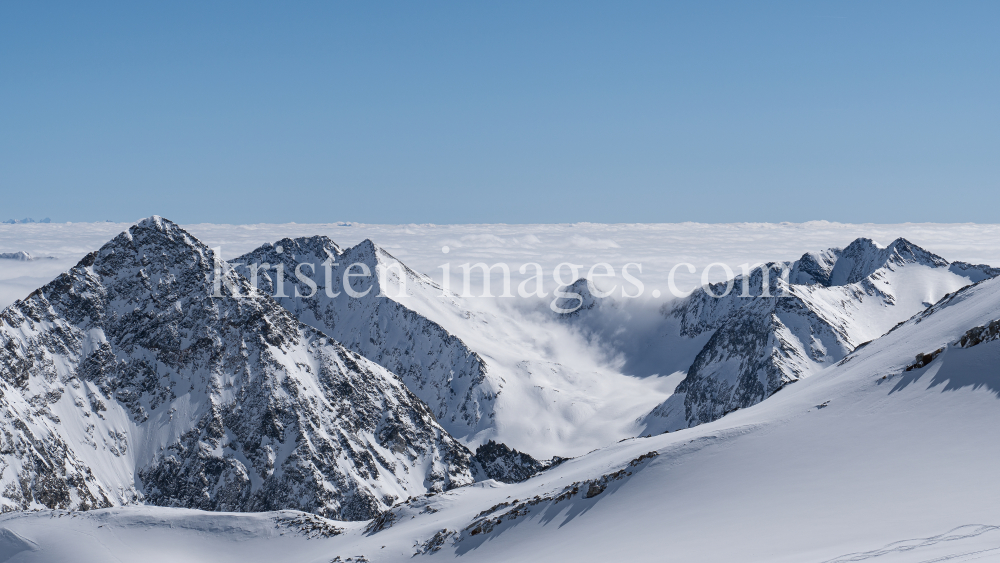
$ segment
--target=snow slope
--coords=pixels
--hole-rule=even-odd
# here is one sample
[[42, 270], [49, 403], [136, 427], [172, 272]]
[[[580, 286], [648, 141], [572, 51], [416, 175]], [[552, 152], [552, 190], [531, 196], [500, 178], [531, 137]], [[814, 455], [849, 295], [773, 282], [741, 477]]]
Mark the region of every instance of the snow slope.
[[[306, 540], [303, 531], [269, 540], [275, 514], [225, 515], [210, 523], [194, 512], [155, 509], [116, 509], [73, 515], [48, 512], [7, 516], [0, 520], [0, 543], [15, 562], [53, 561], [73, 538], [85, 539], [77, 560], [108, 552], [121, 561], [142, 561], [143, 537], [165, 548], [160, 557], [253, 561], [272, 561], [277, 547], [287, 559], [308, 562], [350, 561], [550, 561], [849, 562], [991, 561], [1000, 559], [1000, 489], [994, 471], [1000, 460], [1000, 330], [989, 324], [1000, 319], [1000, 280], [989, 279], [953, 294], [841, 361], [759, 403], [707, 424], [649, 438], [630, 439], [566, 462], [527, 481], [510, 486], [490, 481], [403, 503], [372, 527], [346, 523], [338, 536]], [[928, 363], [916, 356], [941, 351]]]

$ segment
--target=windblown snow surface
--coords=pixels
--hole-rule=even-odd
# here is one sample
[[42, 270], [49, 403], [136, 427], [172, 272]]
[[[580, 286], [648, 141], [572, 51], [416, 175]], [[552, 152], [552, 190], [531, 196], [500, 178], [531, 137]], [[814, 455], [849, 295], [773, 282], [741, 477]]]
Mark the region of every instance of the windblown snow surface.
[[[877, 278], [889, 283], [854, 306], [826, 298], [843, 285], [800, 292], [824, 312], [874, 308], [878, 318], [858, 317], [842, 331], [843, 355], [815, 357], [806, 374], [778, 388], [772, 395], [703, 424], [669, 428], [669, 433], [604, 442], [523, 482], [509, 485], [489, 480], [435, 494], [409, 498], [369, 522], [341, 522], [293, 511], [240, 514], [140, 506], [74, 512], [54, 510], [12, 513], [0, 517], [0, 561], [349, 561], [460, 560], [494, 562], [519, 561], [614, 561], [907, 562], [1000, 560], [1000, 491], [995, 474], [1000, 458], [1000, 328], [1000, 278], [985, 279], [969, 287], [924, 265], [895, 265]], [[825, 240], [790, 249], [774, 246], [737, 256], [733, 261], [793, 260], [804, 252], [849, 245], [840, 226], [825, 225]], [[1000, 264], [982, 238], [951, 252], [901, 229], [883, 240], [903, 235], [952, 259]], [[585, 314], [539, 326], [560, 327], [586, 345]], [[625, 377], [629, 349], [601, 364]], [[454, 333], [467, 330], [428, 309], [422, 313]], [[889, 316], [917, 313], [879, 338]], [[296, 233], [284, 231], [236, 250], [243, 252]], [[73, 255], [53, 248], [23, 246], [31, 254]], [[395, 250], [393, 255], [419, 270], [426, 262], [404, 259]], [[962, 228], [986, 236], [991, 227]], [[693, 358], [704, 339], [683, 352]], [[785, 236], [796, 226], [771, 226]], [[767, 229], [747, 225], [740, 235]], [[602, 225], [587, 231], [594, 242]], [[918, 275], [895, 279], [909, 268]], [[877, 337], [855, 349], [871, 332]], [[923, 307], [932, 292], [935, 306]], [[484, 346], [468, 337], [469, 347]], [[874, 305], [880, 299], [896, 308]]]

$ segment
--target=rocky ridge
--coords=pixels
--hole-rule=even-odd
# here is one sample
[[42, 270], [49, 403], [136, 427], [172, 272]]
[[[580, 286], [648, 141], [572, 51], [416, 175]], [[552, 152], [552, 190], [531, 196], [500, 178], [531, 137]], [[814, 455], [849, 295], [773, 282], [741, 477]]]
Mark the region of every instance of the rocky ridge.
[[[1000, 269], [961, 262], [952, 263], [902, 238], [883, 248], [869, 239], [858, 239], [847, 247], [806, 254], [792, 263], [771, 263], [754, 269], [746, 279], [738, 275], [729, 294], [719, 299], [707, 294], [723, 295], [726, 283], [713, 284], [663, 308], [662, 313], [677, 322], [679, 337], [688, 339], [711, 334], [671, 397], [645, 417], [648, 431], [659, 432], [710, 422], [734, 410], [757, 404], [784, 386], [839, 361], [858, 346], [882, 335], [895, 325], [935, 303], [947, 293], [1000, 274]], [[765, 268], [768, 291], [764, 292]], [[788, 276], [782, 280], [782, 268]]]
[[[439, 423], [455, 437], [471, 437], [491, 424], [496, 393], [486, 378], [487, 369], [484, 360], [460, 339], [437, 324], [399, 302], [397, 296], [419, 292], [438, 294], [443, 290], [429, 279], [413, 271], [369, 240], [344, 250], [325, 236], [281, 240], [265, 245], [232, 261], [236, 270], [255, 282], [260, 291], [275, 296], [275, 300], [303, 322], [328, 334], [353, 351], [397, 374], [416, 395], [429, 405]], [[349, 267], [351, 275], [347, 287], [343, 281]]]

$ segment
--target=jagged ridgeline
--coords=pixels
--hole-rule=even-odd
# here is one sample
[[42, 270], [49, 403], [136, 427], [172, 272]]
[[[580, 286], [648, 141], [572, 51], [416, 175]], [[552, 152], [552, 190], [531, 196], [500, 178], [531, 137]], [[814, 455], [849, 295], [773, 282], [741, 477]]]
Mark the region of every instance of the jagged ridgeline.
[[[713, 421], [734, 410], [759, 403], [784, 386], [838, 362], [860, 345], [878, 338], [897, 324], [929, 307], [950, 292], [1000, 274], [1000, 269], [961, 262], [951, 262], [901, 238], [884, 247], [862, 237], [847, 246], [803, 255], [797, 262], [768, 264], [770, 275], [765, 276], [764, 268], [754, 268], [746, 282], [749, 296], [743, 296], [744, 277], [739, 276], [730, 294], [718, 299], [701, 290], [662, 309], [664, 316], [677, 320], [682, 339], [711, 334], [672, 396], [646, 417], [647, 431], [673, 430]], [[715, 296], [726, 293], [725, 282], [708, 287]], [[787, 271], [787, 283], [781, 282], [778, 272], [783, 268]], [[769, 291], [763, 292], [766, 279]]]
[[[401, 498], [471, 483], [470, 452], [436, 423], [431, 412], [392, 372], [345, 348], [322, 332], [301, 322], [263, 292], [252, 292], [247, 279], [218, 262], [211, 249], [173, 223], [154, 216], [144, 220], [83, 259], [76, 267], [0, 313], [0, 470], [0, 505], [4, 511], [45, 507], [82, 509], [137, 503], [231, 511], [297, 509], [345, 519], [369, 519]], [[222, 270], [221, 297], [213, 297], [216, 267]]]

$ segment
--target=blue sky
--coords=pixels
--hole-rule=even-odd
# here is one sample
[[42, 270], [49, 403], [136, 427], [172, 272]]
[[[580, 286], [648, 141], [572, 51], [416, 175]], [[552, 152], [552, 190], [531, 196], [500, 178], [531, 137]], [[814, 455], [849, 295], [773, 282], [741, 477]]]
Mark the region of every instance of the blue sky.
[[779, 221], [905, 222], [998, 222], [1000, 188], [1000, 3], [992, 2], [565, 2], [299, 2], [290, 7], [276, 3], [179, 1], [154, 3], [0, 3], [0, 219], [49, 216], [56, 221], [130, 220], [156, 213], [181, 222], [307, 222], [356, 221], [377, 223]]

